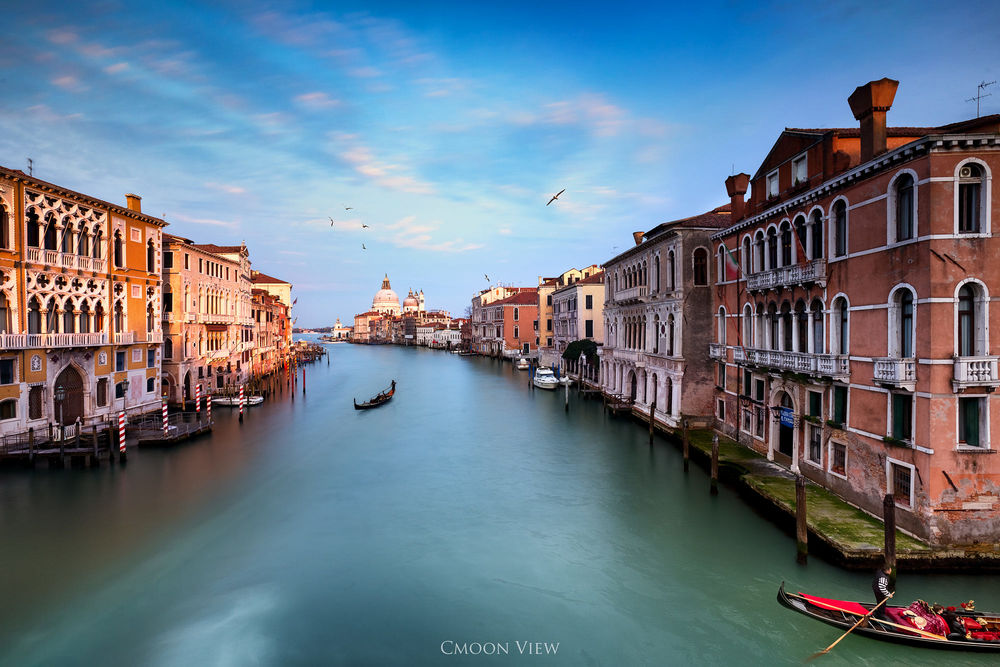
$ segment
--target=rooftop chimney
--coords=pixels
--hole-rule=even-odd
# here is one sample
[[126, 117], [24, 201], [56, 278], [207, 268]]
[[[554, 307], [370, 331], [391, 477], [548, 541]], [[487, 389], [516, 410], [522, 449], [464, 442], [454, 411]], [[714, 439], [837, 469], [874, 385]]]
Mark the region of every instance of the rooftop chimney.
[[645, 233], [644, 231], [633, 232], [633, 236], [636, 246], [642, 243], [643, 237]]
[[884, 78], [878, 81], [872, 81], [858, 88], [847, 98], [854, 117], [860, 121], [861, 141], [861, 162], [865, 162], [887, 151], [886, 113], [891, 107], [899, 82], [888, 78]]
[[727, 191], [731, 200], [731, 220], [736, 221], [742, 219], [744, 215], [745, 205], [745, 197], [749, 184], [750, 176], [745, 173], [740, 173], [729, 177], [725, 180]]
[[132, 211], [141, 212], [141, 197], [137, 195], [129, 193], [131, 194], [126, 194], [127, 208]]

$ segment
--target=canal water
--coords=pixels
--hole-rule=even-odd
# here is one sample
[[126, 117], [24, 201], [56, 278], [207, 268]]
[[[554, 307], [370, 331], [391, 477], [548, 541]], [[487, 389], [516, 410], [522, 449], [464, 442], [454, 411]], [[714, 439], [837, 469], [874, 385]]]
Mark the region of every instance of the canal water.
[[[306, 367], [306, 395], [283, 396], [250, 410], [242, 426], [231, 409], [217, 408], [215, 434], [169, 450], [132, 451], [127, 466], [65, 471], [6, 471], [0, 474], [0, 665], [379, 665], [548, 664], [554, 665], [797, 664], [838, 637], [839, 631], [786, 610], [774, 600], [779, 583], [830, 597], [870, 598], [870, 574], [844, 572], [814, 557], [806, 567], [796, 566], [794, 540], [757, 515], [727, 487], [711, 498], [707, 475], [696, 465], [684, 474], [679, 450], [661, 439], [650, 448], [644, 427], [603, 413], [600, 402], [576, 399], [565, 413], [562, 393], [528, 390], [526, 374], [494, 361], [423, 349], [340, 344], [330, 347], [331, 361]], [[909, 575], [901, 574], [898, 598], [952, 603], [974, 598], [982, 609], [1000, 609], [1000, 580], [995, 576]], [[933, 652], [850, 637], [821, 660], [829, 664], [996, 664], [987, 656]], [[350, 399], [371, 397], [393, 379], [399, 381], [396, 397], [377, 411], [354, 411]], [[471, 657], [460, 650], [498, 653]]]

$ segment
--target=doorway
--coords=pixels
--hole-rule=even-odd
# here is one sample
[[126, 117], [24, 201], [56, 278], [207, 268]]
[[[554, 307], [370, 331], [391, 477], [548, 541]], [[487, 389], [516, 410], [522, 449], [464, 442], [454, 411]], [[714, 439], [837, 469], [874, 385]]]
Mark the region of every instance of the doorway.
[[[53, 390], [61, 386], [65, 393], [61, 406], [55, 405], [56, 409], [55, 416], [57, 421], [63, 425], [74, 424], [78, 418], [82, 421], [84, 416], [83, 395], [83, 381], [78, 371], [71, 366], [67, 366], [57, 377], [53, 386]], [[60, 419], [60, 407], [61, 409], [61, 422]], [[55, 396], [55, 390], [51, 395]]]

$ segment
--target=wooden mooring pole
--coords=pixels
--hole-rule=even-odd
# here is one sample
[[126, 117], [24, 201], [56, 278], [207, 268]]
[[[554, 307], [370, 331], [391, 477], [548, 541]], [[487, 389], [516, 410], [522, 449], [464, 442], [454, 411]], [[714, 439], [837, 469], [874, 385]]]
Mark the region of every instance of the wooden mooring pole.
[[891, 567], [890, 580], [890, 589], [894, 588], [897, 574], [896, 559], [896, 534], [895, 505], [893, 493], [885, 494], [883, 506], [884, 538], [885, 543], [884, 550], [885, 561]]
[[806, 482], [804, 476], [798, 475], [795, 480], [796, 500], [796, 533], [797, 555], [797, 562], [804, 565], [807, 561], [808, 547], [807, 509], [806, 496]]
[[683, 468], [686, 473], [689, 469], [689, 449], [690, 445], [688, 427], [689, 429], [689, 424], [688, 419], [683, 417], [681, 418], [682, 424], [682, 441], [683, 463]]
[[710, 492], [713, 496], [718, 494], [718, 464], [719, 442], [718, 434], [713, 434], [711, 458], [711, 475]]
[[565, 385], [565, 412], [567, 412], [568, 414], [569, 408], [569, 384], [568, 381]]

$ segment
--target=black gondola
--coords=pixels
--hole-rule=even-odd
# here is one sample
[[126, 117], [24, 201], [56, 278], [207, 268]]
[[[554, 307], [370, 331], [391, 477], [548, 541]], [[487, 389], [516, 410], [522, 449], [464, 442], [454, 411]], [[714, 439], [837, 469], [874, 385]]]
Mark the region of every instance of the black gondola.
[[381, 406], [390, 400], [394, 396], [397, 381], [393, 380], [389, 389], [381, 392], [367, 402], [359, 403], [354, 398], [353, 400], [355, 409], [358, 410], [369, 409]]
[[[985, 652], [1000, 652], [1000, 614], [962, 609], [948, 613], [965, 632], [958, 632], [944, 616], [939, 616], [948, 630], [944, 632], [931, 632], [928, 625], [922, 629], [908, 622], [905, 613], [908, 608], [886, 606], [887, 621], [870, 616], [868, 621], [855, 629], [853, 633], [892, 642], [931, 648]], [[783, 581], [777, 595], [778, 602], [788, 608], [828, 624], [845, 629], [849, 628], [870, 611], [874, 604], [827, 599], [805, 594], [785, 592]]]

